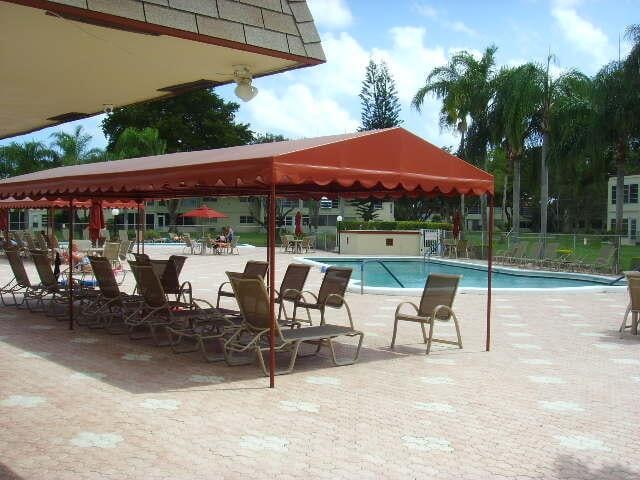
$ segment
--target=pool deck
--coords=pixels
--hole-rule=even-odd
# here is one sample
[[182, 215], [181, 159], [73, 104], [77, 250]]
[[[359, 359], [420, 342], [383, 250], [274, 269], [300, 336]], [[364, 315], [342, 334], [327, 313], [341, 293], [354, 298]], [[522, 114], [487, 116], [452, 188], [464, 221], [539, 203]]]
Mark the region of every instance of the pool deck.
[[[0, 479], [238, 479], [251, 478], [280, 479], [537, 479], [616, 480], [640, 478], [640, 451], [638, 447], [640, 382], [640, 337], [617, 333], [627, 301], [625, 291], [601, 293], [551, 293], [545, 296], [511, 292], [495, 293], [492, 352], [484, 352], [485, 295], [460, 293], [456, 300], [465, 348], [437, 347], [426, 357], [417, 325], [400, 325], [397, 350], [388, 349], [395, 306], [407, 297], [347, 294], [356, 324], [366, 335], [359, 362], [353, 366], [332, 367], [326, 352], [299, 360], [292, 375], [276, 377], [277, 389], [271, 390], [255, 365], [236, 367], [204, 363], [198, 354], [173, 355], [168, 349], [86, 328], [69, 331], [66, 323], [8, 307], [0, 308]], [[197, 296], [212, 300], [226, 270], [239, 271], [248, 259], [265, 259], [265, 248], [244, 249], [236, 256], [190, 256], [180, 278], [192, 280]], [[277, 284], [294, 255], [278, 254]], [[152, 258], [178, 253], [181, 249], [149, 248]], [[322, 274], [314, 268], [306, 286], [317, 291]], [[449, 324], [437, 324], [436, 333], [450, 339], [455, 333]], [[10, 279], [8, 262], [0, 258], [0, 279]], [[344, 312], [330, 310], [328, 321], [345, 321]], [[352, 353], [352, 344], [344, 343], [337, 352]]]

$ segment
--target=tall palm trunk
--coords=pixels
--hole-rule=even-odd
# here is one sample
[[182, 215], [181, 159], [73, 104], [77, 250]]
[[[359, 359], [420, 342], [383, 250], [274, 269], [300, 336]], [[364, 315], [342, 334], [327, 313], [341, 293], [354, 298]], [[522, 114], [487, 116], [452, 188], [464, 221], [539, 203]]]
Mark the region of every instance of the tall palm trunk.
[[519, 155], [512, 155], [513, 169], [513, 178], [512, 203], [513, 207], [512, 218], [512, 227], [514, 238], [518, 237], [520, 225], [520, 159]]
[[503, 227], [506, 228], [507, 222], [507, 200], [508, 182], [508, 178], [509, 178], [508, 174], [506, 174], [504, 180], [503, 190], [502, 203], [502, 219]]
[[548, 176], [549, 172], [547, 160], [550, 139], [550, 135], [548, 131], [544, 131], [542, 140], [541, 159], [541, 173], [540, 204], [540, 233], [545, 236], [547, 232], [548, 217], [549, 183], [549, 178]]
[[616, 232], [620, 235], [626, 235], [627, 232], [623, 232], [623, 219], [624, 197], [624, 181], [626, 157], [626, 144], [621, 140], [618, 144], [616, 155], [616, 176], [617, 174], [616, 183]]

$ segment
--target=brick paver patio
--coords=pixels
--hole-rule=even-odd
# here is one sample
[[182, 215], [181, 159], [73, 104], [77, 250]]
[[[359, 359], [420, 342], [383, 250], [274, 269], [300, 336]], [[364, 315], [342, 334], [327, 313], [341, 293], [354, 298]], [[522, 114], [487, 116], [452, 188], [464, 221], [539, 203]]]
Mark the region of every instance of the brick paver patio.
[[[324, 351], [317, 357], [300, 358], [293, 374], [276, 378], [277, 389], [271, 390], [256, 365], [231, 368], [219, 363], [207, 365], [197, 353], [174, 355], [169, 349], [81, 327], [71, 333], [65, 323], [13, 308], [0, 308], [0, 478], [26, 479], [240, 479], [244, 478], [367, 479], [394, 478], [482, 479], [489, 478], [602, 480], [640, 478], [640, 338], [616, 333], [626, 304], [626, 293], [537, 294], [495, 294], [493, 351], [484, 353], [484, 294], [459, 294], [456, 303], [462, 326], [464, 350], [441, 346], [425, 357], [418, 326], [401, 324], [397, 351], [388, 350], [395, 306], [403, 297], [347, 295], [358, 327], [367, 333], [359, 363], [353, 366], [333, 367]], [[192, 280], [198, 296], [212, 300], [226, 270], [240, 270], [247, 259], [264, 258], [265, 249], [243, 249], [240, 256], [190, 257], [180, 278]], [[278, 255], [278, 283], [292, 255]], [[314, 269], [306, 286], [316, 291], [322, 274]], [[0, 261], [0, 279], [10, 279], [8, 264]], [[344, 312], [330, 310], [328, 320], [344, 321]], [[454, 336], [453, 327], [437, 325], [437, 333]], [[153, 250], [151, 256], [166, 256], [169, 250]]]

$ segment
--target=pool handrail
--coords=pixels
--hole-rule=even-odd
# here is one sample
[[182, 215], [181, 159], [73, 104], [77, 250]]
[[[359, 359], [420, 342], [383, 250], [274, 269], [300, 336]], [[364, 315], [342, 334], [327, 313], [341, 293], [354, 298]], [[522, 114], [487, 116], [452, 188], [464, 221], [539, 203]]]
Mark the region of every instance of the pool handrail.
[[361, 295], [364, 294], [365, 277], [364, 272], [364, 263], [377, 263], [381, 265], [389, 274], [400, 286], [402, 288], [407, 288], [403, 284], [398, 278], [381, 260], [375, 259], [360, 259], [360, 285]]

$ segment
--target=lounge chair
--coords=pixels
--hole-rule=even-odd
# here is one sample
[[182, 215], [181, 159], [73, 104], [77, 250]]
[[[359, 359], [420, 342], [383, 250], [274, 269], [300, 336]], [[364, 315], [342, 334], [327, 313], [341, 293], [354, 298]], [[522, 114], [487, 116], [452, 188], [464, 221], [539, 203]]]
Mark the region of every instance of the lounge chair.
[[133, 242], [132, 242], [128, 240], [121, 240], [119, 243], [118, 258], [120, 262], [124, 262], [127, 258], [128, 253], [130, 252], [130, 248], [133, 246]]
[[557, 268], [558, 262], [562, 261], [559, 253], [558, 255], [559, 243], [557, 242], [548, 242], [544, 247], [542, 252], [541, 257], [536, 263], [538, 266], [546, 268]]
[[[269, 374], [262, 353], [269, 350], [268, 341], [271, 321], [269, 297], [263, 281], [258, 278], [241, 278], [233, 274], [229, 277], [239, 305], [243, 321], [241, 327], [226, 341], [224, 348], [226, 361], [230, 365], [248, 364], [252, 359], [242, 361], [234, 360], [233, 355], [240, 353], [254, 353], [265, 376]], [[355, 329], [351, 318], [349, 318], [349, 326], [321, 324], [323, 325], [283, 330], [275, 322], [275, 343], [274, 347], [277, 352], [290, 352], [291, 357], [287, 369], [276, 372], [278, 375], [292, 372], [302, 343], [309, 343], [316, 346], [316, 354], [324, 345], [329, 347], [333, 364], [337, 366], [353, 364], [358, 358], [364, 337], [364, 333]], [[336, 356], [333, 340], [342, 336], [359, 338], [355, 353], [352, 358], [339, 361]]]
[[[630, 329], [632, 334], [637, 335], [638, 333], [638, 326], [640, 311], [640, 272], [635, 271], [625, 272], [625, 274], [628, 286], [629, 299], [629, 303], [625, 312], [622, 323], [619, 329], [621, 339], [622, 338], [625, 330]], [[627, 325], [627, 320], [630, 313], [632, 316], [632, 320], [631, 325]]]
[[[69, 295], [69, 286], [58, 282], [52, 270], [50, 260], [46, 251], [32, 250], [31, 254], [37, 272], [40, 279], [40, 284], [38, 290], [26, 298], [27, 306], [32, 309], [29, 303], [30, 300], [36, 300], [37, 304], [44, 310], [47, 315], [60, 318], [65, 317], [67, 312], [65, 306], [68, 305]], [[86, 297], [86, 292], [82, 290], [78, 284], [72, 282], [72, 288], [74, 288], [74, 296], [77, 300], [84, 301]], [[62, 312], [56, 311], [56, 306], [62, 306]], [[49, 301], [47, 307], [44, 306], [45, 299]]]
[[519, 241], [516, 245], [512, 256], [504, 258], [504, 263], [511, 264], [518, 264], [522, 262], [523, 258], [525, 258], [527, 251], [529, 247], [529, 242], [525, 241]]
[[614, 244], [603, 244], [600, 249], [597, 257], [595, 261], [591, 262], [584, 258], [579, 258], [571, 261], [563, 262], [565, 266], [574, 270], [591, 271], [613, 270], [613, 262], [617, 250]]
[[469, 251], [469, 242], [466, 240], [457, 240], [456, 251], [459, 258], [470, 258]]
[[120, 250], [120, 242], [108, 242], [104, 244], [102, 252], [102, 256], [109, 260], [113, 268], [122, 268], [122, 264], [121, 264], [119, 256]]
[[516, 250], [519, 243], [515, 242], [509, 245], [505, 250], [495, 255], [493, 261], [501, 263], [506, 263], [507, 258], [511, 258], [516, 254]]
[[[298, 301], [294, 303], [294, 308], [292, 321], [299, 322], [303, 320], [297, 318], [297, 310], [301, 308], [305, 309], [307, 314], [306, 322], [312, 325], [310, 310], [318, 310], [320, 313], [320, 324], [325, 324], [325, 314], [326, 308], [340, 309], [344, 306], [351, 323], [352, 317], [349, 306], [345, 300], [345, 295], [352, 272], [352, 269], [348, 268], [331, 266], [327, 268], [317, 295], [309, 291], [302, 291]], [[304, 295], [310, 295], [314, 301], [306, 301]]]
[[99, 290], [99, 294], [94, 301], [84, 308], [82, 312], [82, 318], [78, 323], [82, 325], [83, 323], [91, 327], [102, 327], [111, 333], [125, 333], [123, 330], [113, 330], [113, 323], [118, 321], [124, 325], [124, 319], [134, 310], [139, 306], [142, 300], [141, 296], [130, 295], [120, 291], [119, 286], [110, 261], [106, 257], [91, 256], [89, 259]]
[[[255, 276], [259, 276], [265, 279], [268, 271], [268, 263], [263, 261], [248, 261], [245, 265], [244, 271], [241, 273], [244, 275]], [[232, 291], [224, 290], [225, 285], [230, 285], [230, 282], [224, 282], [219, 287], [217, 299], [216, 303], [216, 307], [219, 308], [220, 306], [220, 301], [221, 297], [235, 298], [235, 294], [233, 290]]]
[[[430, 353], [432, 342], [456, 345], [462, 349], [462, 342], [458, 320], [452, 308], [461, 275], [430, 274], [427, 279], [419, 306], [411, 302], [401, 302], [396, 309], [391, 344], [392, 350], [395, 345], [398, 323], [400, 321], [407, 321], [419, 323], [421, 327], [427, 355]], [[457, 341], [439, 339], [432, 337], [436, 321], [448, 321], [453, 319], [457, 336]], [[405, 304], [413, 307], [416, 313], [412, 314], [402, 313], [401, 309]], [[429, 335], [425, 330], [425, 324], [429, 324]]]
[[[279, 306], [277, 318], [280, 322], [281, 318], [284, 311], [285, 321], [290, 322], [284, 303], [289, 302], [295, 306], [301, 299], [306, 281], [311, 268], [309, 265], [294, 263], [288, 265], [280, 286], [280, 289], [276, 291], [276, 297], [275, 301]], [[291, 320], [293, 324], [300, 324], [292, 319]]]
[[527, 242], [527, 247], [520, 258], [518, 263], [523, 265], [528, 264], [535, 264], [539, 262], [541, 258], [542, 254], [543, 247], [543, 243], [539, 241], [534, 242]]
[[[6, 255], [13, 273], [14, 278], [6, 284], [0, 290], [0, 298], [4, 306], [19, 306], [24, 304], [31, 310], [30, 306], [26, 301], [27, 298], [37, 293], [38, 286], [31, 284], [22, 260], [17, 249], [13, 248], [5, 249]], [[10, 303], [5, 300], [5, 295], [11, 295], [14, 303]], [[16, 295], [23, 296], [19, 302]]]
[[[158, 346], [168, 346], [173, 344], [171, 333], [189, 329], [194, 322], [218, 320], [217, 311], [207, 301], [200, 299], [193, 299], [190, 304], [168, 301], [159, 278], [151, 265], [138, 265], [132, 262], [132, 270], [142, 296], [142, 301], [138, 308], [123, 321], [129, 328], [129, 337], [134, 340], [148, 337], [134, 336], [133, 331], [140, 327], [148, 328], [153, 339]], [[158, 338], [158, 330], [165, 330], [168, 337], [167, 341], [161, 342]], [[202, 308], [201, 303], [206, 304], [206, 308]], [[171, 331], [167, 330], [171, 326]]]

